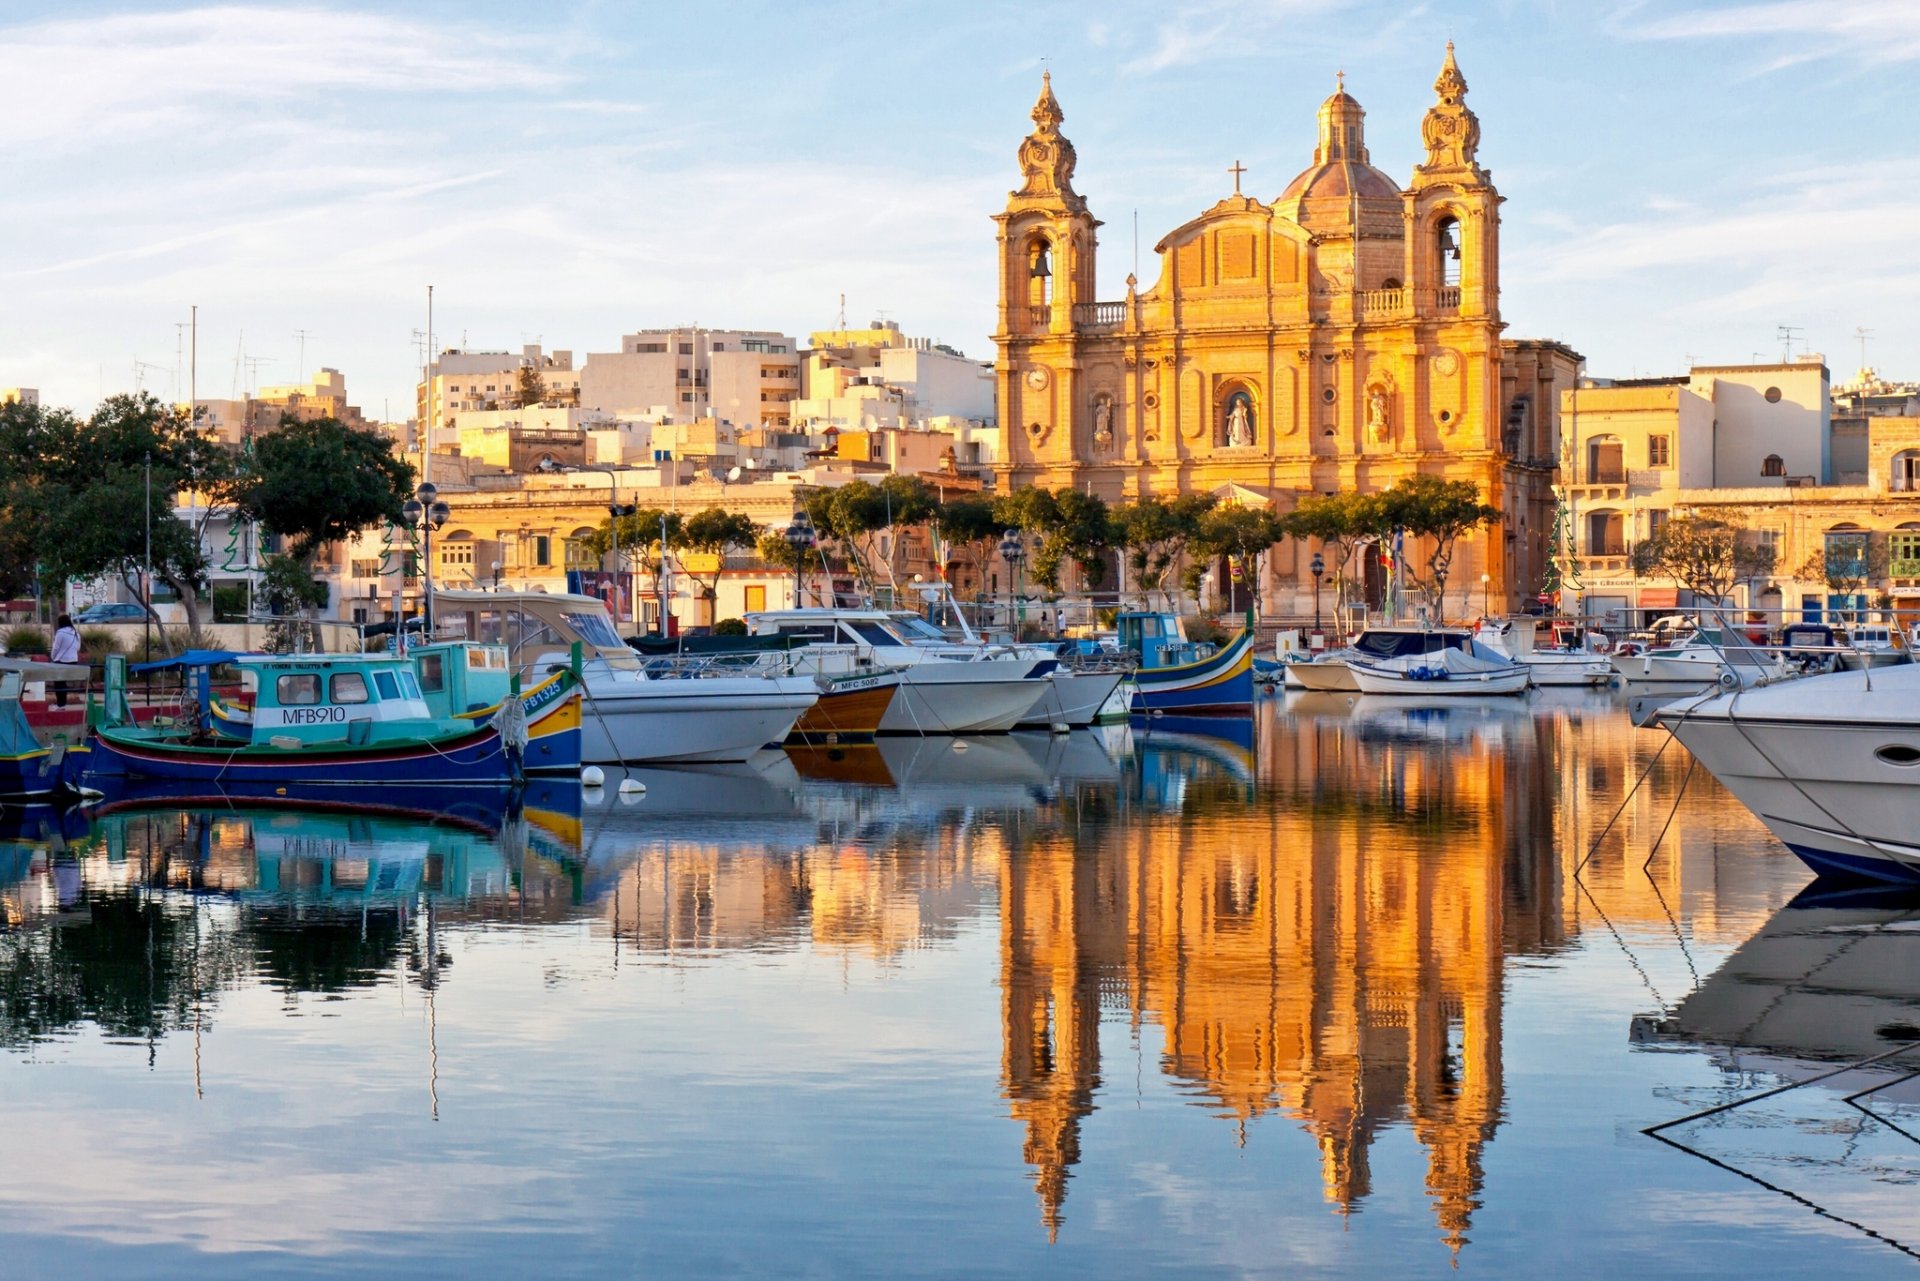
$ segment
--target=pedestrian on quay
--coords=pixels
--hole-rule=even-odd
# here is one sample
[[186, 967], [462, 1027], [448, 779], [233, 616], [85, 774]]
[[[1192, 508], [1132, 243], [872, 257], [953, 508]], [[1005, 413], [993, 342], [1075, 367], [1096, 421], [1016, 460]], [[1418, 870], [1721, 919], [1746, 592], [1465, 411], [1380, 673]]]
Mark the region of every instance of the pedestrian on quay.
[[[80, 660], [80, 638], [70, 616], [63, 613], [58, 617], [50, 648], [49, 661], [58, 664], [77, 664]], [[63, 680], [54, 682], [55, 705], [62, 708], [66, 707], [70, 683]]]

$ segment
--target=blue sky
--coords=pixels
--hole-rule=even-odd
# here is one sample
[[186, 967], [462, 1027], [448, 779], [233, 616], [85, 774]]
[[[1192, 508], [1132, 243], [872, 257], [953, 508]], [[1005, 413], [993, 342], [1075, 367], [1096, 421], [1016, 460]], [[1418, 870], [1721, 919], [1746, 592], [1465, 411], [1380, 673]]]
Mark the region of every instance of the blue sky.
[[611, 351], [623, 331], [677, 322], [808, 331], [877, 314], [984, 359], [992, 355], [994, 214], [1016, 180], [1014, 157], [1046, 58], [1080, 159], [1076, 184], [1102, 219], [1101, 293], [1120, 296], [1139, 216], [1143, 284], [1154, 279], [1153, 241], [1232, 190], [1227, 165], [1245, 162], [1247, 191], [1270, 199], [1311, 159], [1315, 111], [1340, 67], [1365, 109], [1373, 163], [1404, 182], [1419, 154], [1418, 123], [1450, 34], [1482, 124], [1481, 158], [1504, 195], [1503, 310], [1512, 334], [1566, 340], [1603, 376], [1678, 372], [1687, 363], [1777, 358], [1786, 324], [1844, 376], [1860, 362], [1855, 327], [1873, 330], [1868, 359], [1891, 376], [1920, 377], [1920, 140], [1920, 4], [1910, 0], [1773, 0], [1736, 4], [1529, 0], [1450, 5], [1339, 0], [1190, 0], [1186, 3], [732, 4], [119, 5], [0, 3], [0, 380], [82, 408], [136, 383], [170, 395], [188, 306], [200, 304], [200, 394], [229, 395], [247, 379], [272, 384], [333, 364], [369, 414], [407, 415], [429, 282], [443, 342]]

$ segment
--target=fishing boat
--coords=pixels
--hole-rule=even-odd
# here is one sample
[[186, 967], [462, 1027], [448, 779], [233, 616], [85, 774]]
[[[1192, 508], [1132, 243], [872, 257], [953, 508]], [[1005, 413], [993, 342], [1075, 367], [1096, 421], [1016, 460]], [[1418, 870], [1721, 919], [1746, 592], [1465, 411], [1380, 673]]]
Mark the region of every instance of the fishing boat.
[[1117, 620], [1119, 649], [1135, 662], [1132, 712], [1210, 715], [1251, 713], [1254, 697], [1252, 666], [1253, 633], [1245, 629], [1223, 646], [1189, 640], [1178, 615], [1144, 611], [1121, 612]]
[[68, 758], [68, 749], [62, 744], [44, 745], [29, 723], [22, 704], [22, 695], [29, 681], [87, 681], [90, 667], [0, 658], [0, 799], [48, 798], [63, 790], [71, 781], [71, 772], [79, 762]]
[[824, 676], [898, 668], [901, 684], [880, 723], [880, 734], [975, 734], [1008, 732], [1030, 712], [1048, 690], [1047, 678], [1058, 665], [1056, 658], [1036, 658], [966, 646], [946, 650], [914, 644], [886, 611], [814, 607], [749, 613], [744, 618], [751, 635], [788, 637], [795, 645], [796, 670]]
[[1489, 651], [1448, 647], [1423, 654], [1414, 654], [1371, 662], [1352, 660], [1347, 666], [1362, 694], [1431, 697], [1464, 697], [1523, 694], [1529, 687], [1532, 673], [1526, 665]]
[[571, 645], [582, 646], [582, 759], [593, 764], [744, 761], [770, 743], [780, 743], [819, 698], [819, 687], [809, 675], [789, 672], [784, 664], [765, 668], [703, 661], [645, 661], [620, 639], [604, 602], [585, 595], [444, 590], [435, 595], [435, 637], [505, 645], [512, 668], [528, 688], [567, 663]]
[[1920, 884], [1920, 843], [1914, 820], [1920, 801], [1920, 665], [1906, 664], [1888, 668], [1801, 677], [1681, 699], [1662, 706], [1654, 716], [1788, 848], [1818, 873]]
[[[502, 714], [510, 699], [516, 697], [515, 681], [504, 646], [455, 641], [410, 647], [407, 652], [429, 712], [436, 717], [482, 724]], [[522, 772], [529, 774], [577, 774], [582, 764], [579, 658], [574, 654], [568, 668], [545, 677], [518, 696], [518, 713], [524, 720], [526, 746], [522, 758]], [[239, 742], [250, 741], [253, 733], [252, 692], [244, 690], [237, 699], [207, 692], [207, 718], [212, 734]], [[232, 662], [240, 655], [191, 650], [179, 658], [134, 666], [134, 672]]]
[[1464, 629], [1382, 625], [1367, 628], [1349, 645], [1325, 653], [1307, 663], [1288, 665], [1285, 676], [1287, 687], [1318, 692], [1359, 692], [1359, 686], [1348, 670], [1349, 663], [1354, 660], [1377, 663], [1410, 655], [1426, 655], [1445, 648], [1463, 649], [1472, 643], [1472, 633]]
[[[161, 780], [187, 785], [215, 785], [239, 789], [289, 787], [329, 789], [365, 795], [360, 789], [441, 785], [467, 786], [506, 784], [521, 771], [517, 718], [495, 717], [483, 723], [431, 713], [410, 661], [390, 654], [241, 655], [233, 660], [258, 691], [251, 715], [251, 736], [244, 742], [211, 732], [205, 712], [136, 724], [126, 687], [127, 665], [123, 655], [107, 658], [103, 704], [90, 707], [89, 755], [82, 784], [102, 791], [116, 779]], [[202, 692], [209, 685], [206, 667], [195, 678]]]

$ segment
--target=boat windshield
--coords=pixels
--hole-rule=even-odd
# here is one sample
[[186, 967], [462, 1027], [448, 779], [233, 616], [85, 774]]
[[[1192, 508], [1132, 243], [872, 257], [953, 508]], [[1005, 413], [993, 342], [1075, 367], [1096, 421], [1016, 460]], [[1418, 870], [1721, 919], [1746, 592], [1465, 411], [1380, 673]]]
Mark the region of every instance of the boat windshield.
[[910, 640], [925, 640], [943, 643], [949, 643], [949, 638], [941, 630], [917, 615], [901, 615], [892, 619], [892, 626]]
[[1355, 648], [1364, 654], [1377, 658], [1392, 658], [1423, 654], [1445, 649], [1466, 649], [1468, 637], [1461, 633], [1406, 631], [1365, 631], [1355, 642]]
[[845, 623], [864, 643], [877, 647], [899, 647], [908, 643], [905, 639], [881, 622], [872, 620], [858, 620]]
[[621, 649], [623, 645], [614, 627], [604, 615], [582, 611], [563, 611], [560, 618], [588, 644], [603, 649]]

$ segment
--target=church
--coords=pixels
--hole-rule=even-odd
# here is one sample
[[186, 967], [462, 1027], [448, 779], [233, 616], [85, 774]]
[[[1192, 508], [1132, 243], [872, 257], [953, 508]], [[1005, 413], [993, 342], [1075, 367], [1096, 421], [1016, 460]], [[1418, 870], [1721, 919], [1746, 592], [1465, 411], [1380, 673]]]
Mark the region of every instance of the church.
[[[1096, 493], [1111, 503], [1196, 493], [1287, 512], [1306, 494], [1380, 490], [1415, 472], [1473, 481], [1502, 521], [1460, 540], [1445, 613], [1462, 617], [1482, 604], [1459, 593], [1484, 591], [1496, 612], [1518, 608], [1546, 587], [1555, 509], [1559, 391], [1574, 386], [1582, 357], [1557, 341], [1505, 339], [1499, 305], [1500, 196], [1477, 157], [1481, 132], [1450, 42], [1420, 134], [1426, 155], [1404, 188], [1370, 163], [1361, 104], [1341, 86], [1320, 105], [1313, 162], [1269, 202], [1239, 191], [1241, 168], [1230, 169], [1236, 190], [1158, 242], [1159, 279], [1144, 288], [1130, 275], [1120, 301], [1097, 299], [1098, 220], [1072, 183], [1076, 159], [1048, 73], [1031, 114], [1034, 126], [1017, 151], [1022, 183], [996, 218], [999, 265], [996, 371], [1002, 442], [997, 478], [1003, 490], [1037, 485]], [[1262, 614], [1301, 617], [1311, 612], [1310, 549], [1288, 540], [1269, 554], [1257, 597]], [[1379, 557], [1366, 557], [1369, 597], [1379, 602]]]

